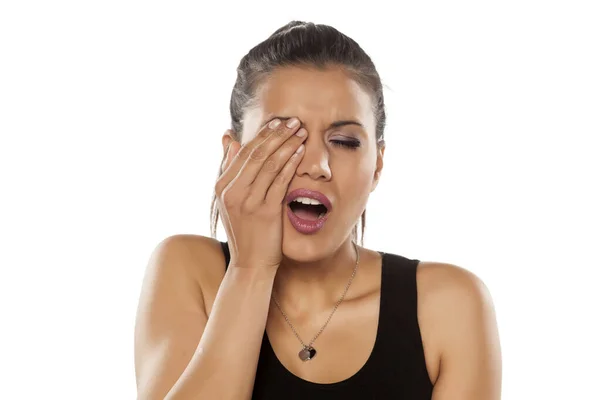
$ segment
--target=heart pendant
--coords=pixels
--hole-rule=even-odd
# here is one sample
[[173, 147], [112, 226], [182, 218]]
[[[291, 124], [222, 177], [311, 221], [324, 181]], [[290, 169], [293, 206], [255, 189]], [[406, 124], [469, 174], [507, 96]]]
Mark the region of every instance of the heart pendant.
[[306, 361], [310, 360], [315, 357], [316, 353], [316, 350], [312, 347], [305, 347], [298, 353], [299, 357], [302, 361]]

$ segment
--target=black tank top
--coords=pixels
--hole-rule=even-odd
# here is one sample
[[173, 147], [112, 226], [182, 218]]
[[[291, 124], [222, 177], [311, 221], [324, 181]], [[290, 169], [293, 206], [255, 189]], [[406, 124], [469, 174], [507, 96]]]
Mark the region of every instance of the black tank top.
[[[295, 399], [328, 400], [370, 399], [385, 400], [390, 399], [431, 400], [433, 386], [429, 378], [425, 362], [423, 345], [417, 317], [417, 298], [416, 271], [419, 260], [406, 258], [399, 255], [380, 252], [382, 256], [382, 271], [379, 321], [375, 345], [369, 358], [362, 368], [350, 378], [336, 383], [328, 384], [313, 383], [302, 379], [293, 374], [282, 365], [274, 353], [265, 330], [259, 357], [252, 400], [291, 400]], [[227, 266], [230, 260], [230, 253], [226, 242], [221, 242]]]

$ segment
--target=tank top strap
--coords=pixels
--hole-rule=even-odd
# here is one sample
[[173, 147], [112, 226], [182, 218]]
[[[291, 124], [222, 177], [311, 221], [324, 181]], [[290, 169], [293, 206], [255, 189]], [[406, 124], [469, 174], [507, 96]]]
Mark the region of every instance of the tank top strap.
[[230, 262], [230, 253], [228, 245], [228, 242], [220, 242], [224, 254], [225, 260], [225, 272]]
[[[381, 321], [385, 324], [390, 323], [390, 329], [383, 329], [383, 334], [386, 335], [392, 334], [399, 327], [398, 323], [408, 324], [412, 325], [416, 317], [417, 299], [416, 271], [419, 260], [408, 258], [397, 254], [383, 253], [381, 289], [381, 312], [382, 316]], [[392, 325], [396, 329], [391, 329]]]
[[417, 270], [420, 260], [408, 258], [397, 254], [383, 253], [379, 328], [378, 337], [378, 351], [375, 358], [375, 364], [380, 367], [384, 366], [397, 377], [401, 375], [403, 380], [414, 382], [414, 388], [425, 388], [431, 396], [432, 385], [429, 379], [425, 360], [423, 343], [418, 320], [417, 306], [418, 302], [417, 283]]

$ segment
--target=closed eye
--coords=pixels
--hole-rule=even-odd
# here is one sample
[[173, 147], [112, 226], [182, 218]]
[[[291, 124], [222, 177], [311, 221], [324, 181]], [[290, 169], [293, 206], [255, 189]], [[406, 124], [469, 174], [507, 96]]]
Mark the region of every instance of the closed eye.
[[359, 141], [355, 140], [331, 140], [331, 143], [337, 146], [343, 147], [352, 150], [356, 150], [361, 144]]

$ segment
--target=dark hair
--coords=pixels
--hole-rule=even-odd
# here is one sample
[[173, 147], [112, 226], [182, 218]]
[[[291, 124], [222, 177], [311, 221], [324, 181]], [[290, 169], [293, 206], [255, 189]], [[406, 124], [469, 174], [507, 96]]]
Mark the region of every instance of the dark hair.
[[[237, 78], [231, 94], [230, 106], [231, 126], [235, 141], [241, 141], [244, 111], [256, 101], [256, 90], [268, 75], [276, 68], [288, 66], [305, 66], [322, 70], [332, 66], [343, 66], [354, 80], [372, 95], [374, 112], [376, 120], [376, 139], [378, 147], [384, 144], [383, 137], [386, 119], [382, 83], [374, 63], [357, 42], [331, 26], [297, 21], [292, 21], [277, 30], [268, 38], [250, 50], [241, 60], [237, 69]], [[216, 202], [216, 196], [214, 193], [211, 205], [211, 236], [216, 238], [216, 229], [219, 217], [219, 212]], [[361, 243], [363, 242], [366, 217], [366, 210], [361, 216]], [[353, 230], [353, 240], [357, 242], [358, 221]], [[221, 176], [224, 157], [218, 175]]]

